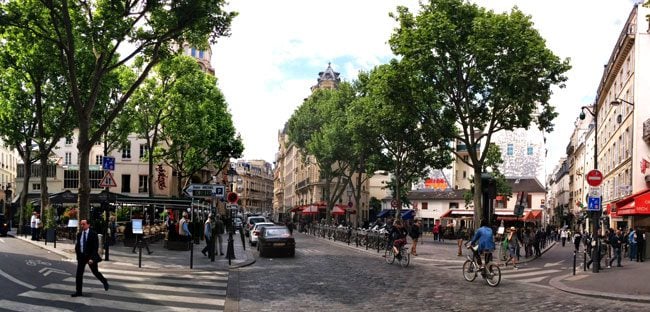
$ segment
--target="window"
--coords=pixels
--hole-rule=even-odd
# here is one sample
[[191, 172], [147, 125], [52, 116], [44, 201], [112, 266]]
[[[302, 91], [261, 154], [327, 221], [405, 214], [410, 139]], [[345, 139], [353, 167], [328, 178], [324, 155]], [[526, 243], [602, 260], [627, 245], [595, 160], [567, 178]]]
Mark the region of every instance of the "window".
[[64, 170], [64, 188], [69, 189], [74, 189], [79, 187], [79, 171], [77, 170]]
[[144, 144], [140, 144], [139, 149], [139, 158], [141, 159], [145, 157], [146, 155], [147, 150], [147, 146]]
[[204, 58], [204, 52], [205, 51], [201, 50], [199, 52], [199, 58], [202, 59]]
[[139, 179], [138, 186], [138, 192], [141, 193], [147, 193], [148, 191], [148, 175], [139, 175], [138, 181]]
[[70, 165], [71, 163], [71, 156], [72, 156], [71, 152], [66, 152], [65, 154], [64, 165]]
[[463, 178], [467, 178], [467, 172], [465, 171], [463, 171]]
[[125, 147], [122, 151], [122, 159], [131, 159], [131, 151], [130, 147]]
[[507, 147], [507, 154], [508, 156], [512, 156], [513, 154], [513, 148], [514, 150], [513, 144], [508, 144]]
[[196, 51], [198, 51], [194, 48], [191, 48], [191, 56], [194, 57], [196, 56]]
[[427, 210], [428, 208], [428, 202], [422, 202], [421, 205], [421, 209], [423, 210]]
[[533, 155], [533, 146], [531, 145], [530, 144], [527, 148], [527, 155]]
[[130, 175], [122, 175], [121, 192], [124, 193], [130, 193]]
[[66, 145], [70, 145], [73, 144], [73, 139], [71, 137], [67, 137], [66, 139], [65, 137], [65, 143]]
[[90, 187], [94, 189], [102, 189], [99, 185], [104, 175], [105, 174], [103, 170], [91, 170], [90, 169], [89, 174]]
[[98, 165], [102, 165], [102, 160], [103, 156], [101, 155], [96, 155], [95, 164]]
[[459, 208], [459, 204], [456, 202], [450, 202], [449, 205], [449, 209], [457, 209]]
[[32, 190], [41, 190], [41, 184], [39, 183], [36, 183], [32, 184]]

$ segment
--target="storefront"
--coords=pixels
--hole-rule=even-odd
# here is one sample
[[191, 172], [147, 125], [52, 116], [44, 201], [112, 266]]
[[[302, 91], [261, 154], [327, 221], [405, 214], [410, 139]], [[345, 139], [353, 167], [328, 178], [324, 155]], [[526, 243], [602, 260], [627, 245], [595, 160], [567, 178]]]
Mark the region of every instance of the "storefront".
[[609, 208], [611, 209], [611, 226], [619, 227], [624, 224], [627, 228], [636, 227], [641, 227], [646, 231], [650, 230], [650, 189], [648, 189], [634, 194], [612, 203]]

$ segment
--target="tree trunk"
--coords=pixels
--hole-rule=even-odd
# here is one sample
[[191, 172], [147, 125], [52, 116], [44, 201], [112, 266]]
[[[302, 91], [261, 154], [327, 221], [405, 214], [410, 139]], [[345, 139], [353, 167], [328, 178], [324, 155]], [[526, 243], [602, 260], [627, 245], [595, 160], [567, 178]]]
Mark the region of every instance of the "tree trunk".
[[45, 213], [46, 209], [50, 209], [49, 204], [49, 196], [47, 184], [47, 173], [48, 153], [41, 152], [46, 150], [45, 144], [39, 144], [39, 151], [41, 151], [39, 154], [41, 170], [40, 180], [41, 188], [40, 194], [41, 200], [41, 215], [43, 220], [43, 224], [46, 224], [48, 220], [46, 220], [47, 214]]
[[78, 196], [79, 216], [79, 220], [88, 220], [90, 205], [90, 194], [89, 171], [89, 156], [92, 145], [89, 141], [88, 133], [89, 131], [89, 120], [84, 120], [80, 117], [79, 134], [78, 150], [79, 164], [79, 181]]
[[[23, 157], [24, 167], [25, 172], [24, 177], [23, 185], [20, 197], [19, 222], [17, 232], [19, 234], [23, 234], [24, 218], [23, 211], [27, 205], [28, 197], [28, 190], [29, 182], [31, 175], [31, 170], [32, 166], [31, 161], [31, 157]], [[26, 154], [31, 156], [31, 149], [26, 149]]]
[[480, 223], [483, 218], [482, 199], [482, 191], [481, 193], [482, 187], [481, 174], [482, 168], [475, 165], [474, 170], [474, 191], [473, 195], [474, 209], [474, 219], [473, 217], [474, 225], [474, 229], [480, 228]]

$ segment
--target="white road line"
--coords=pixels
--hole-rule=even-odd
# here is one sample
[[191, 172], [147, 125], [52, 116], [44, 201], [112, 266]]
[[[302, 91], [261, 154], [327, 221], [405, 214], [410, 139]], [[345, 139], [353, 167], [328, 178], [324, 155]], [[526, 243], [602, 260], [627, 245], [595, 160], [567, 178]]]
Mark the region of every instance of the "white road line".
[[560, 272], [560, 270], [539, 270], [541, 271], [536, 271], [518, 274], [509, 274], [505, 275], [502, 273], [503, 274], [505, 278], [512, 279], [523, 277], [526, 277], [538, 275], [543, 275], [541, 274], [547, 275], [553, 273]]
[[528, 283], [540, 282], [545, 279], [551, 277], [549, 276], [541, 276], [539, 277], [533, 278], [521, 280], [518, 280], [516, 281]]
[[[113, 286], [117, 286], [124, 287], [128, 289], [147, 289], [165, 291], [185, 292], [190, 293], [198, 294], [219, 295], [226, 295], [225, 284], [223, 285], [224, 289], [207, 288], [203, 287], [201, 288], [197, 288], [174, 286], [159, 285], [142, 283], [137, 283], [109, 281], [109, 285]], [[100, 281], [91, 278], [89, 279], [84, 279], [84, 285], [102, 285]], [[63, 280], [65, 282], [69, 282], [74, 283], [76, 279], [71, 277]], [[74, 284], [71, 285], [65, 285], [64, 289], [65, 288], [74, 288]]]
[[202, 309], [190, 308], [186, 303], [189, 298], [188, 298], [178, 304], [186, 304], [185, 306], [178, 307], [138, 303], [136, 302], [128, 302], [116, 300], [111, 300], [89, 297], [80, 297], [72, 298], [67, 294], [54, 294], [35, 291], [28, 291], [19, 295], [19, 296], [28, 298], [55, 301], [80, 303], [92, 307], [100, 307], [104, 308], [109, 307], [116, 309], [135, 311], [179, 311], [184, 312], [190, 310], [200, 312], [212, 312], [216, 309]]
[[0, 271], [0, 275], [13, 282], [29, 289], [36, 289], [36, 287], [30, 284], [17, 279], [17, 278], [14, 277], [1, 270]]
[[[198, 274], [194, 273], [178, 275], [179, 274], [172, 274], [165, 272], [154, 272], [138, 271], [126, 270], [110, 269], [104, 268], [99, 272], [106, 273], [122, 273], [131, 276], [138, 276], [161, 277], [166, 277], [189, 278], [197, 278], [205, 280], [228, 280], [228, 272], [214, 272], [214, 274]], [[196, 272], [199, 273], [204, 273], [202, 272]]]
[[[224, 305], [226, 299], [217, 299], [208, 297], [194, 297], [187, 295], [174, 295], [153, 293], [139, 292], [136, 293], [128, 291], [116, 290], [111, 289], [107, 292], [101, 287], [89, 287], [86, 285], [83, 292], [84, 294], [88, 293], [107, 294], [111, 296], [140, 299], [157, 300], [176, 302], [184, 302], [188, 301], [193, 302], [200, 302], [201, 304], [212, 305]], [[42, 288], [58, 290], [69, 288], [69, 285], [61, 284], [48, 284]], [[151, 290], [159, 290], [158, 288], [150, 287]], [[190, 300], [188, 299], [196, 298], [198, 300]]]
[[0, 307], [11, 311], [26, 312], [39, 312], [43, 311], [54, 312], [73, 312], [73, 310], [63, 309], [54, 307], [44, 306], [29, 304], [22, 302], [18, 302], [6, 300], [0, 300]]
[[[227, 282], [209, 282], [193, 281], [189, 280], [187, 281], [183, 280], [170, 282], [169, 280], [157, 278], [145, 278], [122, 276], [114, 276], [107, 274], [103, 274], [108, 280], [109, 284], [116, 284], [121, 282], [126, 285], [129, 284], [136, 284], [132, 282], [137, 282], [145, 284], [152, 286], [159, 283], [164, 282], [175, 284], [191, 285], [213, 287], [227, 287]], [[75, 282], [75, 277], [70, 277], [63, 280], [63, 281], [68, 282]], [[87, 278], [89, 279], [84, 279], [84, 283], [91, 281], [100, 282], [96, 280], [91, 278]], [[177, 288], [179, 288], [175, 286], [168, 286]]]

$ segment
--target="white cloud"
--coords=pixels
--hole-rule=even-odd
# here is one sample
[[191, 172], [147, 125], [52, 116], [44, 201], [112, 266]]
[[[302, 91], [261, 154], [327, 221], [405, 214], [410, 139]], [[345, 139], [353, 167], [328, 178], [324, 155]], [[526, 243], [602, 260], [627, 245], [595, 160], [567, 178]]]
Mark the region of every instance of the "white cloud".
[[[392, 55], [386, 42], [397, 23], [387, 15], [399, 4], [405, 4], [413, 9], [418, 7], [417, 1], [355, 0], [308, 1], [304, 0], [262, 1], [231, 1], [230, 9], [239, 12], [232, 25], [232, 37], [221, 39], [213, 48], [213, 65], [219, 79], [219, 85], [228, 100], [236, 127], [243, 137], [245, 144], [244, 158], [273, 161], [278, 148], [277, 134], [293, 112], [310, 92], [309, 88], [316, 83], [318, 72], [324, 70], [330, 60], [334, 69], [340, 72], [344, 80], [354, 80], [359, 70], [368, 70]], [[561, 114], [556, 120], [556, 131], [548, 136], [556, 143], [550, 146], [546, 166], [550, 172], [557, 161], [564, 153], [573, 124], [581, 106], [591, 104], [595, 95], [604, 65], [610, 56], [613, 46], [632, 7], [633, 1], [617, 1], [605, 0], [583, 1], [549, 0], [543, 1], [479, 0], [474, 2], [498, 12], [508, 11], [515, 5], [525, 13], [531, 15], [536, 27], [547, 41], [549, 48], [562, 58], [570, 57], [573, 68], [568, 74], [567, 88], [556, 91], [551, 101]]]

